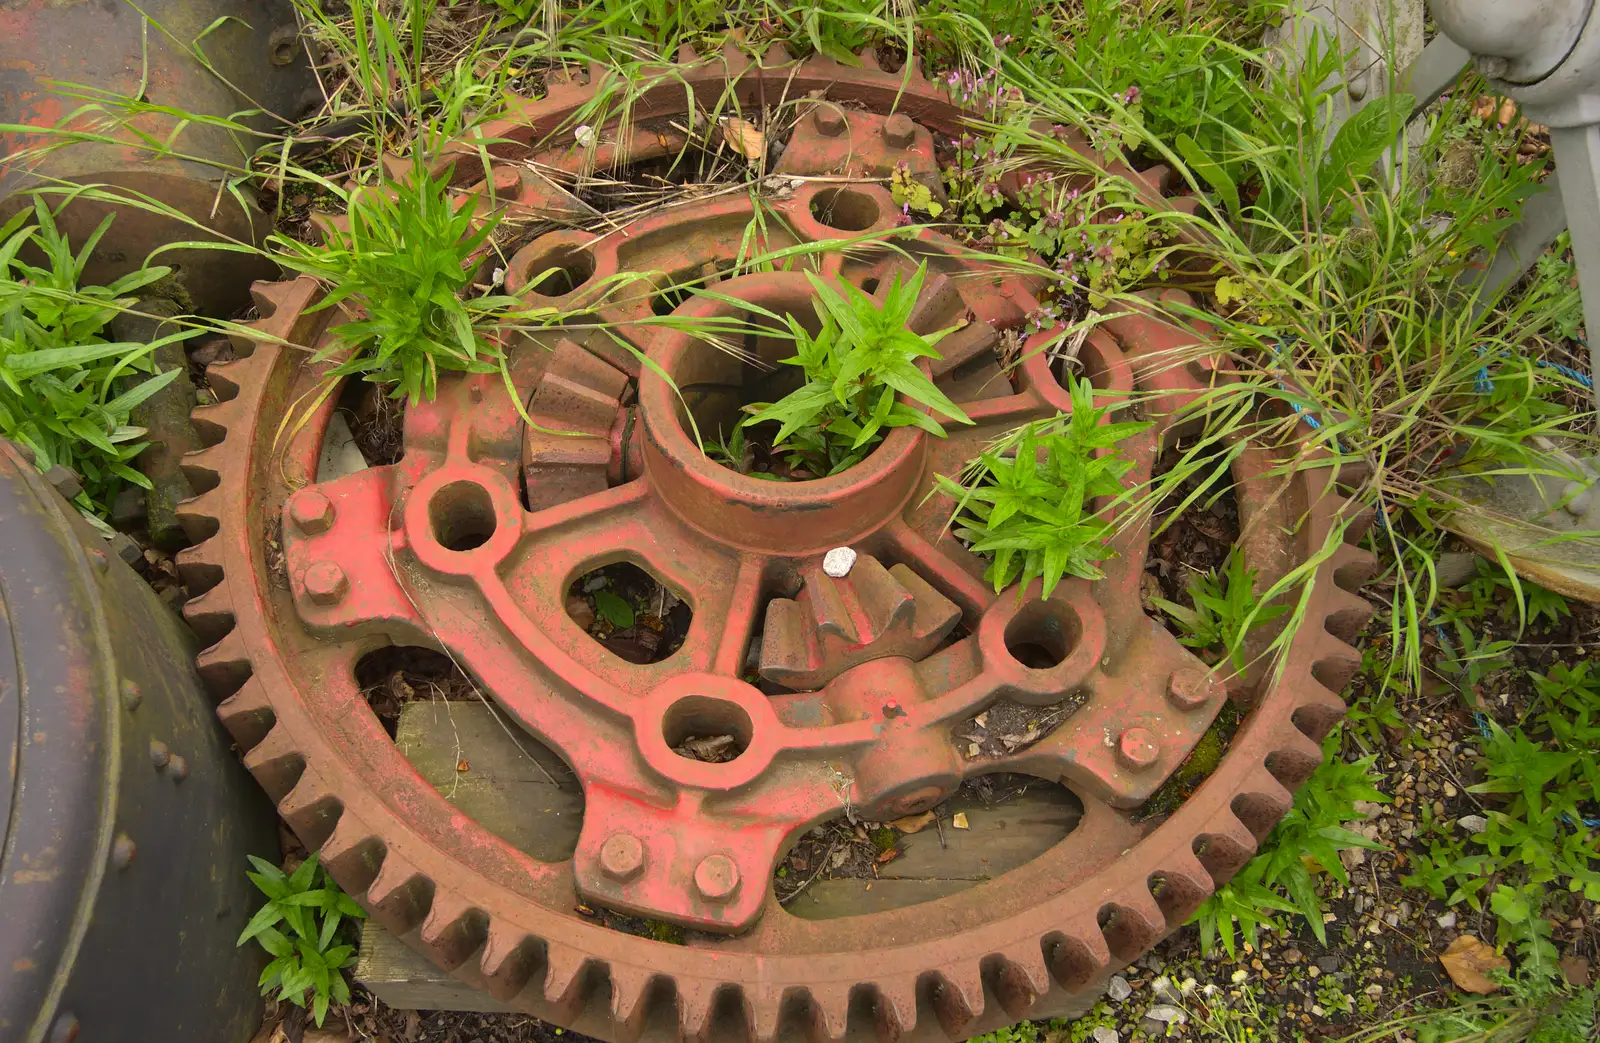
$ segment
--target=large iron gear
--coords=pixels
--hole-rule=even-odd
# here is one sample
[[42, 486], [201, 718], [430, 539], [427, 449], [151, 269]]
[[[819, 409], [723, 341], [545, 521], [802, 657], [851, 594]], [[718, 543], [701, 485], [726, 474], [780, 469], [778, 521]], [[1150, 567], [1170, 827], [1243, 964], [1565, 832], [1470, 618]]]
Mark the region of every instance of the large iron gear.
[[[191, 623], [212, 643], [198, 661], [251, 768], [298, 834], [379, 921], [458, 976], [535, 1015], [620, 1041], [664, 1025], [688, 1038], [774, 1040], [785, 1029], [838, 1040], [853, 1026], [882, 1037], [964, 1038], [1088, 992], [1178, 926], [1249, 857], [1320, 759], [1319, 740], [1344, 709], [1336, 694], [1360, 663], [1349, 641], [1369, 610], [1355, 593], [1371, 556], [1343, 544], [1319, 567], [1304, 620], [1275, 670], [1220, 682], [1139, 606], [1149, 523], [1126, 526], [1101, 582], [1067, 581], [1046, 601], [992, 592], [979, 561], [944, 530], [951, 503], [926, 496], [934, 473], [956, 474], [988, 438], [1071, 407], [1044, 351], [1028, 349], [1006, 374], [994, 346], [1037, 308], [1034, 286], [925, 229], [888, 247], [821, 254], [821, 273], [878, 292], [922, 261], [930, 271], [911, 324], [923, 331], [956, 326], [932, 375], [976, 422], [939, 439], [902, 427], [850, 472], [809, 482], [762, 482], [707, 460], [686, 430], [762, 393], [764, 373], [654, 317], [738, 315], [741, 303], [804, 316], [811, 289], [798, 273], [719, 276], [750, 226], [755, 204], [743, 191], [666, 208], [614, 234], [555, 232], [520, 250], [506, 272], [507, 289], [594, 308], [595, 325], [508, 343], [513, 381], [536, 423], [527, 426], [498, 375], [441, 378], [437, 400], [408, 410], [402, 460], [318, 482], [331, 397], [298, 428], [281, 421], [326, 370], [305, 361], [339, 318], [311, 279], [256, 286], [259, 337], [237, 341], [243, 357], [208, 370], [220, 400], [194, 416], [210, 446], [185, 460], [200, 495], [186, 506], [196, 546], [180, 555]], [[969, 776], [1005, 771], [1061, 781], [1083, 801], [1084, 818], [1067, 840], [1010, 874], [936, 901], [875, 914], [812, 922], [789, 915], [771, 895], [773, 865], [808, 827], [845, 811], [880, 819], [931, 808]], [[358, 657], [387, 642], [444, 647], [511, 719], [562, 755], [585, 787], [584, 825], [571, 860], [539, 862], [459, 812], [414, 771], [369, 708], [353, 675]], [[930, 130], [960, 132], [961, 109], [923, 79], [820, 60], [751, 62], [730, 52], [645, 93], [635, 106], [630, 159], [654, 150], [648, 119], [685, 108], [685, 82], [703, 99], [735, 94], [748, 109], [785, 97], [814, 99], [783, 159], [795, 174], [932, 162]], [[1224, 374], [1203, 358], [1203, 332], [1176, 326], [1153, 311], [1107, 321], [1081, 347], [1085, 373], [1105, 390], [1138, 391], [1155, 427], [1127, 443], [1135, 481], [1148, 477], [1176, 411]], [[1251, 447], [1233, 467], [1246, 558], [1268, 582], [1318, 555], [1345, 510], [1327, 471]], [[621, 560], [642, 566], [694, 609], [683, 646], [658, 663], [624, 663], [574, 625], [563, 606], [572, 579]], [[763, 200], [768, 249], [892, 229], [900, 212], [880, 185], [803, 180]], [[590, 85], [570, 80], [493, 128], [497, 196], [522, 184], [520, 159], [559, 166]], [[952, 743], [951, 728], [1001, 700], [1036, 706], [1082, 703], [1040, 741], [1002, 757], [972, 757]], [[1219, 768], [1169, 817], [1141, 821], [1134, 813], [1191, 751], [1230, 695], [1247, 714]], [[600, 296], [594, 288], [621, 271], [714, 281], [716, 297]], [[609, 930], [574, 911], [584, 902], [689, 927], [684, 947]], [[734, 735], [742, 752], [723, 764], [683, 758], [672, 746], [706, 731]], [[825, 574], [822, 556], [845, 545], [859, 554], [847, 576]], [[772, 364], [780, 345], [751, 336], [745, 349]], [[598, 328], [604, 324], [649, 356], [649, 368]]]

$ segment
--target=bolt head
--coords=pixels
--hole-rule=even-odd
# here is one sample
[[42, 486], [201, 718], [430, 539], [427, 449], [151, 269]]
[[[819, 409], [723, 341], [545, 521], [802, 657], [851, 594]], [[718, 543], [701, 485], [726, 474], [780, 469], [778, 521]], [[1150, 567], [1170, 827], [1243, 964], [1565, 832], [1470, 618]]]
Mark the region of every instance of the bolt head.
[[166, 766], [166, 774], [175, 782], [181, 782], [189, 776], [189, 766], [186, 758], [181, 755], [173, 754]]
[[696, 869], [694, 876], [696, 888], [703, 899], [712, 902], [725, 902], [734, 897], [740, 887], [740, 877], [737, 865], [730, 857], [722, 854], [713, 854], [703, 859]]
[[502, 166], [494, 169], [492, 181], [495, 192], [501, 194], [521, 186], [521, 173], [518, 168], [510, 166]]
[[61, 465], [54, 465], [44, 473], [44, 477], [64, 499], [72, 500], [84, 491], [80, 478], [75, 472]]
[[813, 107], [813, 126], [823, 135], [829, 137], [836, 137], [842, 134], [848, 126], [845, 115], [837, 108], [831, 105], [819, 104]]
[[1566, 501], [1564, 510], [1573, 517], [1580, 518], [1586, 515], [1594, 504], [1596, 497], [1596, 489], [1600, 487], [1600, 483], [1592, 482], [1587, 484], [1574, 481], [1566, 484], [1562, 492], [1562, 499]]
[[328, 530], [334, 521], [335, 511], [332, 502], [324, 493], [314, 489], [301, 492], [290, 501], [290, 511], [291, 519], [299, 531], [308, 536], [320, 534]]
[[136, 844], [126, 833], [119, 833], [114, 839], [111, 850], [111, 861], [113, 868], [119, 871], [126, 870], [134, 861], [136, 854]]
[[317, 561], [308, 567], [304, 576], [304, 584], [307, 595], [315, 604], [328, 605], [337, 604], [349, 591], [349, 581], [342, 567], [333, 561]]
[[56, 1016], [52, 1023], [47, 1043], [73, 1043], [78, 1039], [80, 1031], [80, 1022], [72, 1012], [63, 1012]]
[[629, 880], [637, 876], [644, 866], [645, 854], [642, 842], [632, 834], [620, 832], [612, 835], [602, 844], [599, 855], [599, 861], [602, 872], [607, 876], [620, 882]]
[[884, 123], [882, 133], [885, 141], [892, 147], [902, 149], [909, 148], [915, 140], [916, 132], [916, 124], [902, 112], [890, 116]]
[[142, 691], [137, 683], [128, 679], [123, 679], [120, 684], [120, 692], [123, 705], [130, 712], [136, 710], [142, 702]]
[[157, 739], [152, 739], [149, 745], [149, 755], [153, 766], [158, 770], [168, 765], [172, 755], [167, 744]]
[[1131, 772], [1142, 772], [1154, 766], [1159, 758], [1159, 741], [1151, 731], [1142, 727], [1133, 727], [1124, 731], [1117, 741], [1117, 760], [1122, 767]]
[[1208, 703], [1215, 693], [1216, 681], [1207, 670], [1197, 668], [1189, 668], [1176, 671], [1170, 679], [1167, 693], [1169, 702], [1178, 709], [1189, 711], [1200, 709]]

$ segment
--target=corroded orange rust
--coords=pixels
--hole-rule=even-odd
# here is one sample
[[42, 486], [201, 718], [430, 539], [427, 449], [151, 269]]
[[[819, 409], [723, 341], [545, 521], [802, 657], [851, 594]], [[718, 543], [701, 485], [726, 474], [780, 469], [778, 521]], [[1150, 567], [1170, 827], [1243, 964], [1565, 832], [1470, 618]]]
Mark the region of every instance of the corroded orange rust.
[[[1207, 729], [1227, 693], [1139, 604], [1149, 521], [1124, 526], [1101, 582], [1065, 581], [1047, 601], [993, 592], [978, 561], [945, 531], [951, 503], [927, 495], [933, 473], [955, 474], [991, 438], [1071, 406], [1044, 351], [1027, 349], [1012, 373], [1001, 371], [994, 345], [1035, 308], [1031, 284], [986, 267], [934, 232], [896, 233], [897, 209], [881, 185], [808, 183], [763, 200], [769, 250], [856, 235], [899, 234], [895, 247], [818, 254], [820, 275], [878, 290], [924, 261], [930, 272], [911, 324], [923, 332], [955, 326], [930, 373], [975, 421], [941, 439], [901, 427], [859, 466], [818, 481], [766, 483], [708, 460], [688, 424], [710, 422], [718, 388], [754, 393], [763, 374], [654, 316], [709, 318], [748, 310], [808, 315], [811, 288], [799, 273], [769, 272], [721, 278], [755, 212], [747, 195], [699, 200], [633, 223], [622, 236], [563, 231], [534, 241], [507, 266], [507, 289], [594, 312], [595, 322], [511, 345], [512, 380], [536, 421], [527, 428], [498, 375], [441, 378], [438, 399], [407, 411], [404, 459], [318, 483], [315, 467], [332, 400], [274, 452], [270, 431], [318, 374], [291, 345], [323, 346], [335, 316], [310, 280], [256, 286], [261, 332], [245, 357], [209, 370], [222, 401], [195, 414], [216, 444], [187, 460], [201, 494], [186, 508], [199, 545], [182, 555], [190, 619], [212, 642], [199, 665], [225, 698], [219, 712], [285, 817], [380, 921], [458, 975], [537, 1015], [623, 1041], [664, 1012], [686, 1037], [773, 1040], [784, 1025], [836, 1039], [864, 1008], [879, 1036], [965, 1037], [1088, 992], [1175, 927], [1244, 862], [1321, 756], [1317, 741], [1343, 709], [1334, 690], [1360, 661], [1344, 639], [1365, 603], [1349, 592], [1369, 557], [1343, 545], [1319, 571], [1308, 615], [1275, 677], [1232, 679], [1240, 702], [1253, 708], [1211, 781], [1164, 821], [1132, 816]], [[1084, 820], [1064, 842], [1004, 877], [932, 903], [834, 921], [801, 921], [773, 900], [773, 865], [807, 827], [845, 812], [877, 820], [925, 810], [970, 776], [1007, 770], [1063, 782], [1084, 801]], [[416, 774], [373, 716], [352, 676], [357, 657], [384, 641], [443, 645], [515, 722], [562, 754], [585, 788], [583, 831], [570, 861], [541, 863], [465, 818]], [[1198, 340], [1150, 311], [1089, 336], [1078, 358], [1107, 392], [1146, 392], [1156, 427], [1128, 444], [1136, 481], [1148, 475], [1175, 408], [1220, 376], [1212, 363], [1163, 368], [1157, 360]], [[587, 636], [564, 608], [573, 579], [619, 560], [641, 565], [694, 609], [682, 647], [657, 664], [627, 664]], [[959, 127], [960, 112], [924, 81], [815, 61], [788, 68], [769, 54], [762, 64], [708, 61], [685, 76], [698, 89], [810, 92], [902, 109], [939, 130]], [[1343, 507], [1319, 473], [1300, 470], [1276, 496], [1240, 494], [1246, 553], [1283, 571], [1319, 550]], [[952, 729], [1000, 700], [1037, 706], [1082, 702], [1038, 742], [1001, 757], [975, 757], [952, 743]], [[559, 84], [492, 135], [544, 147], [587, 92]], [[676, 947], [604, 929], [572, 911], [580, 901], [696, 928], [693, 945]], [[698, 276], [717, 293], [664, 304], [649, 290], [604, 294], [608, 275], [652, 272], [651, 288]], [[690, 734], [731, 734], [742, 752], [723, 764], [683, 758], [672, 747]], [[849, 575], [824, 575], [821, 557], [836, 545], [858, 551]], [[281, 529], [283, 580], [273, 580], [262, 548]], [[768, 364], [788, 352], [755, 336], [744, 347]], [[1236, 469], [1241, 490], [1261, 486], [1266, 470]], [[809, 163], [841, 162], [823, 134]], [[579, 1016], [609, 990], [602, 1015]], [[603, 323], [634, 349], [593, 331]]]

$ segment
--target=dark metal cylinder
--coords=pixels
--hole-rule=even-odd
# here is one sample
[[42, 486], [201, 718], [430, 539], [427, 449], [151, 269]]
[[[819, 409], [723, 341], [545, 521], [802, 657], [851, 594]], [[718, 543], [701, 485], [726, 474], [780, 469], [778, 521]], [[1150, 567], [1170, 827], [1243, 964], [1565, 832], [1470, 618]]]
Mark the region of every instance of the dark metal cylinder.
[[194, 636], [9, 443], [0, 443], [0, 814], [6, 814], [0, 852], [0, 1041], [26, 1043], [162, 1040], [166, 1043], [242, 1043], [256, 1030], [263, 1010], [255, 981], [261, 964], [254, 950], [233, 944], [259, 901], [245, 875], [247, 852], [272, 857], [277, 849], [273, 814], [231, 751], [193, 667]]
[[[84, 94], [136, 98], [203, 117], [226, 117], [259, 109], [263, 114], [240, 118], [257, 130], [283, 129], [284, 124], [266, 113], [293, 118], [320, 100], [289, 0], [165, 0], [62, 3], [57, 0], [9, 0], [0, 6], [0, 123], [45, 128], [65, 126], [117, 140], [66, 142], [61, 135], [20, 131], [0, 134], [0, 154], [9, 158], [0, 173], [0, 218], [29, 203], [25, 192], [55, 180], [104, 185], [152, 197], [236, 240], [260, 242], [271, 222], [251, 204], [242, 204], [225, 187], [262, 139], [195, 122], [183, 128], [170, 144], [175, 156], [157, 157], [139, 144], [134, 128], [164, 142], [179, 124], [174, 117], [154, 112], [136, 116], [129, 127], [115, 126], [116, 104], [85, 99]], [[178, 265], [181, 285], [196, 311], [225, 313], [244, 304], [251, 280], [273, 275], [272, 265], [256, 255], [180, 249], [163, 254], [157, 262]], [[202, 230], [165, 216], [122, 205], [110, 232], [92, 254], [83, 281], [102, 284], [138, 267], [156, 246], [206, 238]], [[60, 221], [76, 245], [81, 243], [111, 208], [105, 204], [79, 198]]]

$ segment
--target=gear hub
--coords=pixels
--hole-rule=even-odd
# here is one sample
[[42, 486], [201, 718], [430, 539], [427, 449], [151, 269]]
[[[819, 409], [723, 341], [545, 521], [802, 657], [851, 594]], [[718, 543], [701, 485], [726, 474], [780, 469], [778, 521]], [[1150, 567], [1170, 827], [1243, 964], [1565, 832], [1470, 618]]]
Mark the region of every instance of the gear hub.
[[[318, 466], [334, 400], [280, 440], [283, 417], [324, 372], [303, 361], [339, 318], [310, 279], [257, 286], [260, 337], [208, 372], [223, 401], [195, 414], [214, 444], [186, 460], [203, 493], [186, 507], [196, 546], [182, 555], [190, 620], [211, 642], [200, 669], [224, 697], [219, 712], [286, 819], [378, 920], [458, 975], [540, 1016], [595, 1031], [622, 1041], [667, 1018], [684, 1036], [771, 1040], [789, 1026], [837, 1039], [857, 1017], [887, 1040], [911, 1033], [960, 1039], [1090, 990], [1176, 927], [1247, 859], [1321, 756], [1317, 741], [1344, 708], [1335, 694], [1360, 660], [1346, 641], [1367, 606], [1351, 593], [1369, 558], [1343, 545], [1319, 568], [1306, 619], [1274, 673], [1221, 682], [1139, 607], [1149, 523], [1122, 525], [1103, 581], [1064, 581], [1048, 599], [991, 590], [979, 561], [945, 531], [951, 503], [927, 496], [935, 473], [955, 474], [993, 437], [1071, 406], [1043, 350], [1005, 367], [996, 346], [1037, 307], [1034, 285], [927, 230], [875, 242], [900, 216], [881, 179], [899, 161], [937, 179], [930, 130], [959, 131], [961, 111], [922, 79], [771, 54], [759, 65], [731, 55], [692, 66], [691, 89], [757, 104], [826, 91], [894, 114], [823, 105], [799, 123], [780, 170], [861, 178], [790, 183], [758, 204], [742, 191], [667, 208], [609, 235], [559, 231], [524, 246], [507, 268], [507, 290], [590, 311], [594, 322], [506, 343], [513, 385], [534, 423], [527, 424], [499, 375], [440, 378], [438, 398], [406, 412], [403, 459], [322, 480]], [[696, 441], [771, 392], [783, 341], [750, 333], [736, 354], [691, 337], [688, 322], [811, 316], [809, 283], [796, 272], [720, 276], [758, 227], [766, 251], [859, 237], [856, 247], [814, 254], [820, 275], [879, 292], [921, 263], [930, 271], [909, 324], [922, 332], [953, 327], [930, 374], [975, 422], [942, 438], [899, 427], [856, 467], [810, 482], [765, 482], [709, 460]], [[1006, 876], [927, 904], [833, 921], [801, 921], [773, 898], [773, 868], [808, 828], [843, 813], [879, 821], [931, 809], [970, 776], [1017, 772], [1063, 783], [1083, 801], [1083, 822], [1065, 841]], [[460, 813], [412, 769], [364, 700], [354, 664], [385, 642], [443, 648], [517, 725], [559, 753], [582, 782], [586, 807], [575, 853], [560, 863], [536, 860]], [[1209, 364], [1161, 365], [1199, 340], [1151, 312], [1106, 322], [1081, 348], [1085, 371], [1105, 390], [1138, 391], [1155, 427], [1129, 444], [1134, 480], [1148, 476], [1174, 412], [1221, 375]], [[1322, 474], [1249, 449], [1233, 467], [1245, 555], [1270, 581], [1317, 554], [1343, 506]], [[589, 637], [565, 608], [573, 580], [620, 562], [642, 568], [693, 611], [681, 645], [653, 663], [628, 662]], [[488, 133], [505, 165], [575, 163], [569, 122], [590, 90], [574, 80]], [[1250, 712], [1214, 776], [1169, 817], [1142, 820], [1134, 813], [1184, 759], [1230, 695]], [[1069, 707], [1038, 741], [999, 756], [961, 749], [952, 730], [1000, 703]], [[689, 928], [684, 948], [612, 931], [573, 912], [583, 902]], [[631, 145], [599, 135], [614, 160], [675, 146], [647, 124], [675, 102], [648, 91], [636, 106]], [[696, 278], [717, 291], [678, 302], [611, 277], [648, 272], [652, 288]], [[544, 182], [490, 170], [518, 207], [548, 204]], [[719, 758], [685, 754], [703, 736], [719, 737]]]

